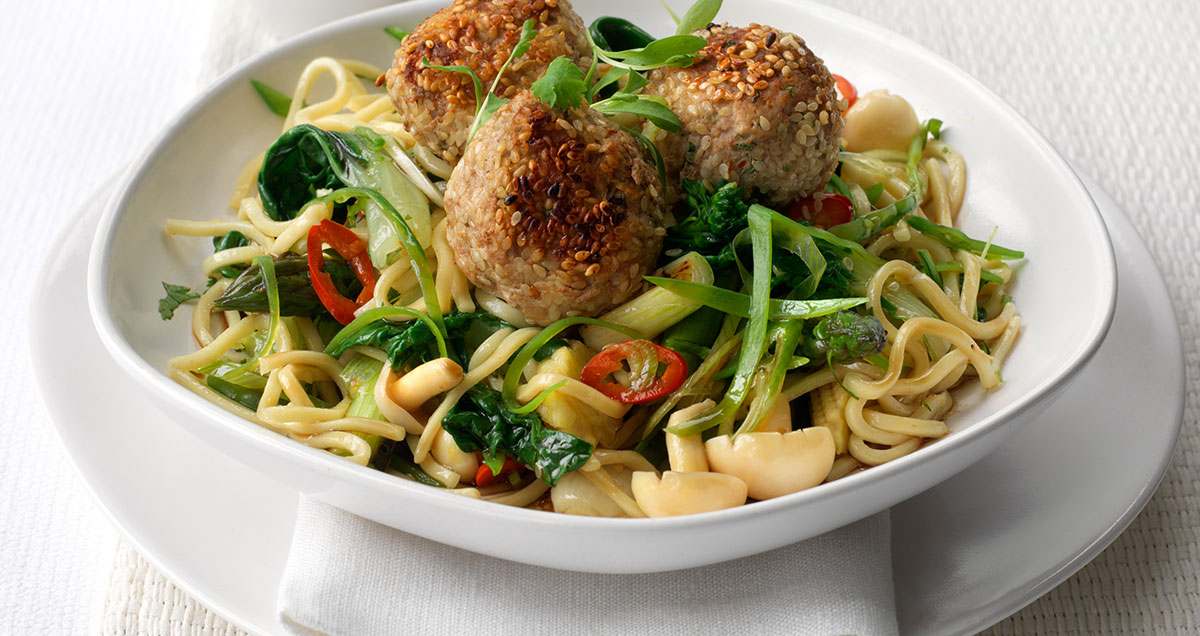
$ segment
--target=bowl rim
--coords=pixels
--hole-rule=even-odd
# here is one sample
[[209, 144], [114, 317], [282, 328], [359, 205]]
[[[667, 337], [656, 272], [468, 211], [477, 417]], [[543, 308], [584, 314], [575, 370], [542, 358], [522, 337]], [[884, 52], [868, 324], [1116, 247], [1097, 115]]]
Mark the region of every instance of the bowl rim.
[[1012, 422], [1064, 388], [1094, 356], [1108, 332], [1115, 314], [1117, 277], [1114, 248], [1106, 226], [1093, 199], [1068, 163], [1020, 113], [971, 75], [925, 47], [868, 20], [810, 1], [755, 0], [765, 6], [786, 4], [789, 9], [834, 20], [921, 60], [991, 104], [1022, 134], [1024, 147], [1035, 150], [1055, 171], [1054, 177], [1086, 206], [1088, 216], [1097, 224], [1099, 245], [1094, 246], [1102, 267], [1092, 273], [1097, 278], [1102, 315], [1091, 323], [1082, 348], [1050, 378], [964, 429], [890, 462], [811, 489], [735, 508], [678, 517], [637, 519], [586, 517], [504, 506], [463, 497], [449, 497], [435, 489], [356, 464], [296, 442], [239, 417], [185, 389], [142, 358], [120, 332], [113, 319], [107, 293], [113, 242], [125, 209], [159, 157], [194, 116], [206, 109], [215, 96], [246, 80], [258, 69], [330, 37], [381, 27], [385, 18], [407, 19], [414, 15], [426, 16], [446, 5], [443, 0], [412, 0], [338, 20], [286, 40], [232, 68], [192, 98], [142, 150], [122, 176], [102, 214], [89, 257], [87, 285], [88, 308], [101, 340], [122, 369], [142, 385], [153, 388], [184, 408], [265, 451], [289, 456], [337, 479], [370, 484], [399, 497], [484, 517], [572, 529], [627, 531], [647, 530], [668, 531], [745, 521], [839, 497], [897, 480], [929, 461], [1002, 431]]

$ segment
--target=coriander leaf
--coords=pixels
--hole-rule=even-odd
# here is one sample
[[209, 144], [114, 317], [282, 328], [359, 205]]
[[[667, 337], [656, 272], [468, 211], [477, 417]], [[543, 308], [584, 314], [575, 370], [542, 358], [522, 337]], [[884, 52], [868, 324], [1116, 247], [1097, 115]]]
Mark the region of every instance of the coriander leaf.
[[530, 88], [534, 95], [545, 104], [551, 107], [565, 110], [579, 107], [588, 89], [584, 78], [584, 74], [568, 57], [560, 56], [553, 60], [547, 68], [543, 76], [532, 84]]
[[722, 0], [697, 0], [687, 11], [682, 18], [678, 21], [677, 34], [689, 34], [704, 27], [713, 21], [721, 8]]
[[389, 26], [384, 28], [385, 32], [393, 37], [398, 41], [402, 42], [409, 32], [403, 30], [397, 27]]
[[166, 296], [158, 301], [158, 310], [163, 320], [169, 320], [173, 318], [174, 312], [180, 305], [191, 300], [198, 299], [201, 294], [192, 292], [188, 286], [171, 284], [164, 282], [162, 284], [166, 292]]
[[491, 465], [501, 463], [505, 454], [535, 470], [543, 481], [552, 486], [563, 476], [582, 467], [592, 455], [593, 447], [590, 443], [566, 433], [546, 428], [540, 417], [535, 414], [516, 414], [505, 408], [500, 392], [483, 385], [476, 385], [469, 390], [442, 420], [442, 426], [453, 438], [458, 447], [466, 452], [481, 451], [487, 464]]
[[292, 101], [290, 97], [275, 89], [265, 84], [251, 78], [250, 82], [260, 97], [272, 112], [281, 117], [286, 117], [290, 109]]

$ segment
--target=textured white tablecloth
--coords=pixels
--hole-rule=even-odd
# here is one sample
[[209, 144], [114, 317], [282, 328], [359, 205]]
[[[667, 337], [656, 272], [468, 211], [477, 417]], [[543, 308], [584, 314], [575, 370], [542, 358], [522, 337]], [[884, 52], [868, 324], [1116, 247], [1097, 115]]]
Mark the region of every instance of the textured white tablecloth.
[[[32, 384], [25, 345], [25, 307], [32, 275], [49, 247], [46, 243], [84, 197], [112, 171], [125, 163], [196, 89], [195, 79], [214, 66], [215, 56], [200, 60], [214, 15], [212, 0], [190, 4], [129, 0], [119, 3], [57, 2], [0, 4], [0, 64], [7, 86], [0, 107], [0, 173], [6, 177], [5, 231], [0, 233], [0, 295], [8, 312], [0, 347], [9, 362], [0, 372], [0, 393], [9, 407], [0, 423], [0, 575], [0, 634], [234, 634], [239, 632], [185, 596], [116, 539], [74, 475], [51, 434]], [[828, 3], [884, 25], [928, 47], [969, 71], [1025, 115], [1072, 163], [1098, 180], [1124, 208], [1156, 255], [1174, 299], [1182, 327], [1190, 382], [1183, 438], [1163, 484], [1141, 516], [1101, 556], [1055, 590], [990, 630], [994, 633], [1200, 633], [1200, 241], [1200, 65], [1200, 5], [1183, 0], [1150, 5], [1126, 0], [1076, 2], [923, 0], [901, 3], [880, 0], [842, 0]]]

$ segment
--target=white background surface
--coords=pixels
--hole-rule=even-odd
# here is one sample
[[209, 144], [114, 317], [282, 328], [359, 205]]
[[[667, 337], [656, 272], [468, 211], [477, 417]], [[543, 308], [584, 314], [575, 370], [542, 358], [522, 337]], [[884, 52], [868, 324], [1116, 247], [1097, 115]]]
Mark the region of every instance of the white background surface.
[[[1066, 3], [925, 0], [911, 3], [847, 0], [833, 4], [909, 36], [972, 73], [1026, 115], [1071, 162], [1098, 179], [1124, 208], [1157, 254], [1181, 321], [1191, 378], [1183, 441], [1164, 484], [1141, 517], [1096, 562], [998, 628], [997, 632], [1195, 631], [1200, 628], [1200, 440], [1197, 436], [1200, 327], [1200, 117], [1196, 42], [1200, 40], [1200, 6], [1181, 0], [1152, 5], [1118, 0]], [[193, 93], [213, 9], [211, 0], [191, 3], [127, 0], [109, 3], [11, 2], [0, 5], [0, 62], [5, 88], [0, 106], [0, 171], [6, 183], [5, 228], [0, 233], [0, 292], [6, 316], [0, 347], [10, 363], [0, 370], [0, 396], [8, 407], [0, 423], [0, 634], [98, 634], [117, 539], [72, 472], [47, 425], [29, 371], [24, 335], [31, 276], [51, 246], [47, 241], [93, 188], [126, 163]]]

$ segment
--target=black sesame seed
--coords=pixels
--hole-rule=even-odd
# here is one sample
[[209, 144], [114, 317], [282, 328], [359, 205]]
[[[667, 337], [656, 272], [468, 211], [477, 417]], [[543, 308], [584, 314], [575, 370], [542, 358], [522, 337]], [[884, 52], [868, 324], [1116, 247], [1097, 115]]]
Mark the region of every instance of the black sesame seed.
[[509, 194], [504, 200], [504, 205], [509, 206], [513, 205], [518, 199], [518, 196], [514, 194]]
[[710, 22], [705, 28], [706, 30], [710, 30], [717, 26], [719, 26], [714, 22]]
[[561, 183], [557, 182], [551, 185], [547, 191], [547, 195], [552, 198], [558, 197], [561, 191]]
[[772, 46], [775, 42], [777, 38], [777, 34], [773, 31], [768, 34], [768, 35], [764, 44], [768, 47]]

